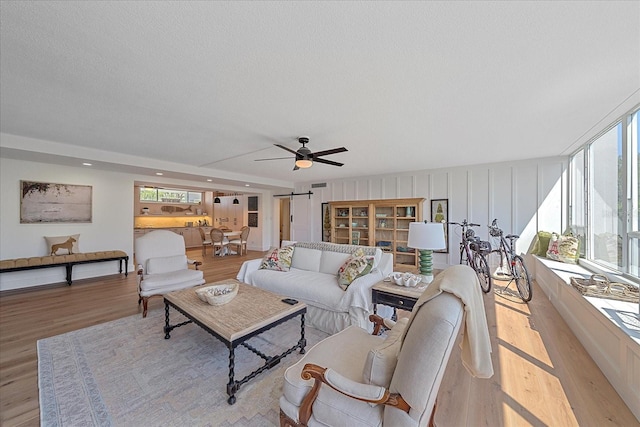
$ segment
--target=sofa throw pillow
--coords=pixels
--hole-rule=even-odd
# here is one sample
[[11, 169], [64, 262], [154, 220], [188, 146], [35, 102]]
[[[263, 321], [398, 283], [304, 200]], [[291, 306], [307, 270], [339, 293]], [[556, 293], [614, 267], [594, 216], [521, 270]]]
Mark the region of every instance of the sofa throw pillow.
[[565, 263], [577, 263], [579, 256], [579, 242], [578, 238], [571, 236], [560, 235], [553, 233], [549, 243], [548, 249], [546, 254], [547, 258]]
[[182, 270], [188, 268], [187, 261], [187, 256], [183, 254], [184, 255], [179, 255], [164, 257], [151, 258], [147, 260], [147, 267], [145, 273], [148, 274], [162, 274]]
[[351, 283], [356, 279], [369, 273], [373, 267], [374, 257], [365, 255], [361, 249], [357, 249], [351, 256], [340, 268], [338, 271], [338, 283], [343, 290], [346, 290]]
[[278, 271], [289, 271], [291, 267], [292, 258], [294, 251], [295, 246], [285, 246], [285, 247], [273, 249], [263, 260], [259, 268], [262, 269]]
[[387, 338], [379, 345], [370, 349], [363, 370], [363, 379], [366, 384], [375, 385], [388, 388], [397, 364], [397, 358], [401, 345], [405, 329], [409, 319], [405, 317], [397, 321], [397, 322], [388, 333]]
[[61, 236], [46, 236], [44, 237], [46, 241], [48, 250], [48, 255], [63, 255], [77, 253], [79, 252], [79, 234], [73, 234], [75, 235]]
[[547, 252], [552, 235], [552, 232], [543, 231], [539, 231], [536, 236], [536, 239], [531, 253], [538, 256], [543, 257], [547, 257]]

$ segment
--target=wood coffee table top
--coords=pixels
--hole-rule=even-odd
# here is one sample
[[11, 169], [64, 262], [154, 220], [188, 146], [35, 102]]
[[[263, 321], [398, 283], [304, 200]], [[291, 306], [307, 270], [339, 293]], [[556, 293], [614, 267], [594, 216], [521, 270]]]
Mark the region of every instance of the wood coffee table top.
[[[165, 299], [186, 312], [193, 318], [215, 332], [230, 343], [291, 314], [303, 311], [306, 307], [305, 303], [299, 302], [293, 306], [280, 301], [285, 297], [241, 282], [235, 279], [228, 279], [216, 282], [207, 283], [197, 287], [171, 292], [163, 296]], [[239, 286], [238, 294], [228, 303], [218, 306], [213, 306], [200, 300], [196, 293], [198, 288], [219, 284], [228, 284], [236, 282]]]

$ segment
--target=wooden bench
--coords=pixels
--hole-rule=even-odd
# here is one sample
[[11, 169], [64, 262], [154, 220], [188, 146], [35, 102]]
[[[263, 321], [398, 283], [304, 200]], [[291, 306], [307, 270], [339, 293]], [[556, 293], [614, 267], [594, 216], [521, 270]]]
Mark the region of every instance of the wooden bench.
[[125, 261], [125, 276], [128, 276], [128, 261], [129, 257], [124, 251], [116, 250], [111, 251], [105, 251], [85, 253], [79, 253], [63, 255], [22, 258], [3, 260], [0, 261], [0, 273], [55, 267], [60, 267], [64, 266], [66, 269], [66, 280], [69, 286], [72, 284], [72, 268], [74, 265], [109, 261], [119, 261], [119, 272], [122, 273], [122, 262]]

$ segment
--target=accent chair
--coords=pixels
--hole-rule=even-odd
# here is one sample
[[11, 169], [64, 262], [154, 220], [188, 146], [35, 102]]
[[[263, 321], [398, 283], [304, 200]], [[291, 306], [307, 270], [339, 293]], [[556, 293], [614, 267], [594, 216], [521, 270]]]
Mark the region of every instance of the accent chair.
[[[186, 253], [184, 236], [166, 230], [158, 230], [147, 233], [136, 239], [134, 245], [135, 258], [137, 265], [138, 292], [139, 296], [138, 304], [143, 303], [143, 318], [147, 315], [149, 298], [163, 295], [169, 292], [204, 284], [203, 272], [197, 269], [201, 262], [188, 259]], [[188, 265], [194, 265], [195, 269], [190, 269]]]

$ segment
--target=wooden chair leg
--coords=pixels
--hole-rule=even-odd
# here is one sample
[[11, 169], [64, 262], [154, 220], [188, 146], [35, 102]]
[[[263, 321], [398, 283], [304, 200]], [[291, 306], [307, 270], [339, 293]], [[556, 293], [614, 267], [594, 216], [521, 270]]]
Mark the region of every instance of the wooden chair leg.
[[142, 297], [143, 305], [143, 318], [146, 318], [148, 309], [148, 301], [149, 297]]

